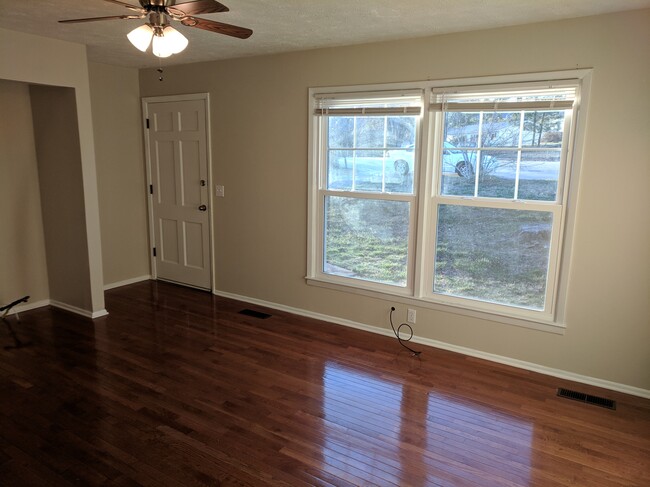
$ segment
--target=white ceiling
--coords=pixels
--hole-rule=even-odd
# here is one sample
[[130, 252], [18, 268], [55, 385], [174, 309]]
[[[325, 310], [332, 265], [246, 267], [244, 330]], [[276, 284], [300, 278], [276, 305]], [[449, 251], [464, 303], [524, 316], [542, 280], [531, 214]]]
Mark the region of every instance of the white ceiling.
[[[174, 24], [191, 41], [186, 51], [161, 61], [163, 65], [179, 64], [335, 46], [426, 36], [577, 17], [650, 7], [650, 0], [222, 0], [231, 12], [204, 15], [200, 17], [250, 28], [255, 32], [249, 39], [243, 40]], [[140, 20], [116, 20], [76, 24], [59, 24], [57, 20], [64, 19], [129, 14], [129, 9], [101, 0], [0, 0], [0, 27], [85, 44], [91, 61], [137, 68], [158, 66], [158, 59], [149, 52], [142, 53], [131, 46], [125, 35], [144, 21]], [[123, 0], [136, 5], [137, 0]]]

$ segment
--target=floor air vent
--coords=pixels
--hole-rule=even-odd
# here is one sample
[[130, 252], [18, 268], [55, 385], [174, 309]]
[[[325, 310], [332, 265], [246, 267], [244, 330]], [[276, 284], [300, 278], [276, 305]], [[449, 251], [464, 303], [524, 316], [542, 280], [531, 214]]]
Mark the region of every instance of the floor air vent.
[[254, 310], [248, 309], [244, 309], [238, 312], [240, 314], [261, 319], [266, 319], [271, 317], [271, 315], [266, 313], [260, 312]]
[[609, 409], [616, 410], [616, 402], [613, 400], [596, 396], [591, 395], [567, 389], [561, 388], [557, 388], [557, 396], [590, 404]]

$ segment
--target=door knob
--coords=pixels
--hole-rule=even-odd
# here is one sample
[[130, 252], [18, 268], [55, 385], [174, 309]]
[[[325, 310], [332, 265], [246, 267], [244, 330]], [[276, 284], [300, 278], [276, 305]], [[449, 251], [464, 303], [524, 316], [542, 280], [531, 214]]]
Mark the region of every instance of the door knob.
[[198, 208], [199, 211], [205, 211], [207, 210], [207, 206], [203, 204], [204, 205], [200, 205]]

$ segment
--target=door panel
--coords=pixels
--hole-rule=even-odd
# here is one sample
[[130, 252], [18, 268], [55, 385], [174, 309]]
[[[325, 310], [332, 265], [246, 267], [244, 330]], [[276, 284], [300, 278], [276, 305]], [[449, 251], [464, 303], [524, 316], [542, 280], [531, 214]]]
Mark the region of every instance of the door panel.
[[175, 205], [177, 201], [176, 192], [176, 176], [173, 141], [156, 141], [155, 146], [155, 154], [157, 158], [156, 170], [154, 170], [157, 184], [153, 183], [157, 190], [154, 194], [154, 198], [159, 205], [164, 204]]
[[185, 264], [188, 266], [196, 268], [203, 268], [204, 264], [203, 259], [202, 247], [203, 237], [203, 229], [200, 224], [189, 222], [184, 222], [184, 226], [186, 247]]
[[178, 233], [178, 223], [174, 220], [164, 219], [160, 218], [160, 258], [163, 263], [179, 264]]
[[188, 109], [182, 109], [178, 111], [179, 119], [179, 127], [180, 131], [187, 132], [195, 132], [200, 130], [199, 112], [190, 108]]
[[201, 176], [200, 157], [200, 152], [199, 141], [189, 141], [180, 143], [181, 155], [181, 172], [182, 202], [183, 206], [190, 206], [197, 207], [202, 204], [202, 186], [200, 186]]
[[186, 101], [147, 102], [147, 114], [150, 121], [149, 138], [149, 150], [153, 188], [152, 209], [156, 252], [155, 263], [158, 278], [207, 289], [211, 287], [210, 237], [209, 226], [210, 212], [208, 207], [209, 193], [207, 158], [207, 145], [206, 100], [190, 100]]
[[169, 132], [173, 132], [173, 121], [174, 113], [170, 111], [166, 112], [151, 113], [154, 122], [153, 125], [153, 129], [158, 133]]

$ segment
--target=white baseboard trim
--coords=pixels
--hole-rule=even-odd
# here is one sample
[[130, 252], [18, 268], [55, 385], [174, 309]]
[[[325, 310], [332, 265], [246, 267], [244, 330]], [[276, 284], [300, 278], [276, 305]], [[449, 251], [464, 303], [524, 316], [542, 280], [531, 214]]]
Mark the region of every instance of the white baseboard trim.
[[650, 399], [650, 390], [645, 389], [584, 375], [520, 360], [468, 348], [434, 340], [423, 338], [414, 337], [413, 341], [419, 343], [478, 358], [535, 372], [542, 374], [598, 387], [648, 399]]
[[40, 301], [18, 305], [8, 314], [10, 316], [19, 313], [43, 307], [50, 306], [68, 311], [92, 319], [108, 315], [108, 312], [104, 309], [96, 312], [92, 312], [54, 300], [46, 299]]
[[108, 315], [108, 312], [104, 309], [97, 311], [93, 312], [86, 310], [64, 303], [54, 300], [50, 300], [50, 304], [52, 307], [67, 311], [87, 318], [93, 319]]
[[109, 290], [127, 285], [149, 280], [153, 277], [150, 275], [144, 275], [138, 277], [132, 278], [125, 280], [104, 285], [104, 291]]
[[49, 306], [51, 303], [49, 299], [44, 299], [46, 300], [42, 300], [34, 302], [29, 302], [15, 306], [8, 314], [9, 316], [26, 311], [43, 307]]
[[[599, 387], [640, 397], [650, 399], [650, 390], [579, 374], [524, 361], [451, 344], [431, 339], [413, 336], [413, 342], [438, 348], [494, 362], [559, 378]], [[213, 294], [223, 297], [258, 305], [307, 317], [329, 322], [386, 336], [394, 336], [391, 330], [384, 329], [369, 325], [315, 312], [245, 296], [217, 290], [213, 290]]]

